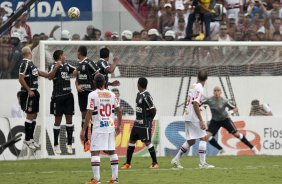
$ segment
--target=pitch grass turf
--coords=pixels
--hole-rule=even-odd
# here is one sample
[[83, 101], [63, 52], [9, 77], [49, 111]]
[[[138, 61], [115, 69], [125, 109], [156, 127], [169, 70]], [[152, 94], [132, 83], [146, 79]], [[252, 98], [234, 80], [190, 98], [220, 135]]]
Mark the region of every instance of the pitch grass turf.
[[[128, 170], [120, 170], [119, 175], [119, 183], [124, 184], [149, 184], [153, 183], [168, 184], [174, 183], [211, 184], [282, 184], [282, 156], [228, 156], [218, 157], [207, 157], [208, 163], [216, 165], [216, 169], [204, 170], [198, 169], [198, 157], [184, 157], [181, 164], [186, 168], [179, 170], [172, 170], [170, 165], [171, 157], [162, 157], [158, 158], [161, 169], [152, 170], [148, 168], [151, 162], [151, 158], [133, 158], [133, 162], [132, 169]], [[0, 161], [0, 183], [3, 184], [74, 184], [83, 184], [92, 177], [92, 173], [90, 165], [90, 159], [66, 159], [56, 160], [46, 159], [43, 160], [9, 161]], [[108, 157], [101, 160], [101, 182], [104, 183], [111, 177], [111, 171]], [[120, 158], [120, 166], [124, 163], [125, 158]]]

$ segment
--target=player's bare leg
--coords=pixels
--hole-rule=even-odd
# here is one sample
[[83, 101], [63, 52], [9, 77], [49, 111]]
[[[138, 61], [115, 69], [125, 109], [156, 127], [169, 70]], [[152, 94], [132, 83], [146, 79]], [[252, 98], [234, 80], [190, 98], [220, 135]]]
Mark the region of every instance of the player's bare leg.
[[171, 164], [172, 164], [174, 168], [182, 169], [183, 167], [182, 165], [181, 167], [180, 159], [182, 155], [188, 152], [189, 152], [191, 146], [195, 144], [195, 140], [193, 139], [194, 140], [189, 140], [185, 141], [174, 158], [172, 159]]
[[58, 140], [59, 139], [60, 129], [60, 125], [62, 120], [62, 116], [55, 116], [55, 121], [53, 129], [54, 137], [54, 150], [56, 154], [61, 154], [61, 152]]
[[67, 140], [67, 150], [68, 154], [73, 154], [72, 145], [72, 139], [73, 135], [74, 127], [72, 123], [72, 115], [65, 115], [66, 123]]
[[[85, 138], [83, 142], [82, 140], [82, 143], [84, 147], [84, 152], [86, 152], [90, 150], [90, 139], [89, 141], [88, 136], [91, 131], [91, 126], [87, 126], [89, 127], [87, 128], [85, 134]], [[88, 111], [81, 111], [82, 121], [81, 128], [82, 128], [85, 121], [86, 112]]]
[[127, 151], [127, 154], [126, 159], [127, 157], [126, 163], [120, 168], [123, 169], [127, 169], [131, 168], [131, 164], [132, 156], [134, 152], [135, 148], [135, 143], [137, 142], [133, 140], [129, 140]]
[[91, 151], [91, 165], [93, 174], [93, 178], [89, 181], [85, 183], [87, 184], [99, 184], [100, 182], [100, 151]]
[[112, 177], [108, 182], [109, 184], [118, 183], [118, 156], [115, 152], [114, 150], [110, 151], [107, 151], [108, 155], [109, 153], [111, 167], [112, 173]]
[[251, 144], [246, 138], [245, 136], [237, 131], [234, 133], [233, 134], [234, 136], [239, 139], [252, 150], [254, 154], [259, 154], [259, 153], [256, 147]]
[[199, 167], [201, 169], [207, 169], [214, 168], [214, 166], [207, 163], [206, 160], [206, 156], [207, 142], [207, 138], [206, 136], [202, 138], [201, 137], [199, 144], [199, 148], [198, 150], [200, 162]]
[[150, 167], [152, 169], [154, 169], [159, 168], [158, 161], [157, 163], [156, 153], [154, 147], [151, 142], [152, 141], [147, 141], [149, 142], [145, 142], [145, 144], [147, 147], [149, 152], [152, 159], [152, 163]]

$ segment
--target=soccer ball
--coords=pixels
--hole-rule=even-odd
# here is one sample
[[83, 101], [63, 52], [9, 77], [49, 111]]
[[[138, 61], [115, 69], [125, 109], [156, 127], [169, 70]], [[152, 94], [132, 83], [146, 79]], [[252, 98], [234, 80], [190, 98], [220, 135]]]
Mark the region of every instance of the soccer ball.
[[76, 7], [71, 7], [68, 11], [68, 17], [72, 18], [70, 19], [75, 19], [79, 18], [80, 14], [80, 10]]

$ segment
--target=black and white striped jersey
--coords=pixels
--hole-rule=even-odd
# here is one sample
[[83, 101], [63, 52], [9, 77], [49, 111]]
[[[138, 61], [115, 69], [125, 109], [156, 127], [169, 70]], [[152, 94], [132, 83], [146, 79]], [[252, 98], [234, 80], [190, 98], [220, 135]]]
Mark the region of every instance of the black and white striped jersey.
[[[70, 75], [73, 73], [76, 68], [73, 66], [67, 63], [63, 63], [57, 70], [55, 76], [53, 79], [53, 90], [52, 95], [53, 97], [62, 96], [71, 93], [71, 90]], [[53, 70], [56, 64], [56, 62], [55, 62], [48, 68], [49, 73]]]
[[[34, 65], [32, 61], [28, 59], [23, 59], [20, 66], [19, 71], [19, 75], [24, 75], [24, 79], [27, 84], [31, 90], [37, 90], [38, 88], [38, 68]], [[27, 90], [22, 87], [21, 90], [25, 91]]]
[[78, 74], [77, 75], [77, 82], [84, 90], [88, 91], [92, 91], [95, 89], [93, 81], [95, 75], [99, 70], [98, 66], [91, 60], [87, 58], [86, 57], [83, 61], [79, 62], [77, 69]]

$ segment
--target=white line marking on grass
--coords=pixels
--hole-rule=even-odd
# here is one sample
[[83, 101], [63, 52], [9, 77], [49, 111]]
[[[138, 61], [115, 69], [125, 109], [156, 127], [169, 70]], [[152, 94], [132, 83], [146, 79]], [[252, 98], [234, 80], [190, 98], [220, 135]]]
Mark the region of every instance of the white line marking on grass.
[[[190, 168], [176, 169], [178, 168], [167, 168], [151, 169], [147, 168], [131, 169], [119, 169], [119, 172], [143, 172], [150, 171], [148, 172], [157, 171], [172, 171], [195, 170], [236, 170], [240, 169], [240, 171], [243, 168], [236, 168], [218, 167], [214, 167], [216, 168], [208, 169]], [[76, 173], [88, 173], [92, 172], [90, 168], [89, 170], [77, 170], [53, 171], [43, 171], [37, 172], [39, 171], [29, 172], [31, 171], [27, 172], [23, 171], [24, 172], [8, 172], [0, 173], [0, 175], [13, 175], [18, 174], [16, 175], [23, 174], [35, 174], [33, 173], [42, 174], [46, 174], [63, 173], [67, 172]], [[273, 165], [271, 166], [245, 166], [243, 169], [250, 170], [267, 169], [276, 168], [274, 169], [281, 167], [278, 165]], [[103, 171], [105, 171], [105, 169], [100, 170]]]

